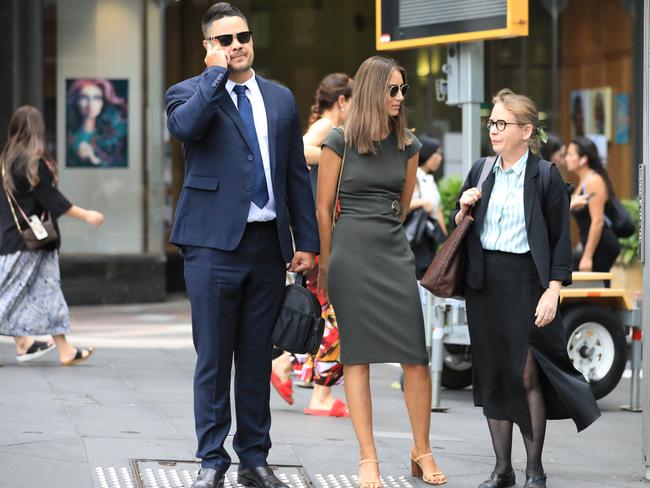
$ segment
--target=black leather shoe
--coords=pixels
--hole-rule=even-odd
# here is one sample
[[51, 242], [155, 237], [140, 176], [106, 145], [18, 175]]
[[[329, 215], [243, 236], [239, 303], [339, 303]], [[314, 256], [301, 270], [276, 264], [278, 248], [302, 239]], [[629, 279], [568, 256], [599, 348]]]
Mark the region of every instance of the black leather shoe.
[[202, 467], [199, 472], [197, 478], [191, 486], [191, 488], [222, 488], [224, 483], [223, 477], [223, 473], [220, 472], [214, 469]]
[[546, 488], [546, 480], [547, 478], [545, 474], [538, 474], [526, 478], [524, 488]]
[[258, 488], [288, 488], [288, 485], [279, 480], [273, 473], [272, 469], [266, 465], [248, 469], [239, 469], [238, 474], [238, 481], [241, 485]]
[[516, 485], [515, 473], [512, 469], [511, 471], [501, 474], [493, 472], [487, 480], [480, 484], [478, 488], [507, 488]]

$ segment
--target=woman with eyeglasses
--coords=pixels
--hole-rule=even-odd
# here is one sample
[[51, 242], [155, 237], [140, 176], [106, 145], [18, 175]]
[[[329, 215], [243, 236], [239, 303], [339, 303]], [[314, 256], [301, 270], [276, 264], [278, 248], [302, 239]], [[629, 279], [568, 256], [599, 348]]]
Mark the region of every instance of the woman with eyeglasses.
[[[370, 387], [370, 363], [401, 363], [404, 372], [406, 404], [412, 428], [414, 445], [409, 454], [414, 475], [420, 475], [427, 484], [438, 485], [447, 482], [433, 456], [429, 442], [431, 389], [422, 313], [415, 273], [415, 262], [402, 226], [414, 189], [420, 143], [407, 128], [404, 98], [408, 90], [405, 70], [394, 60], [375, 55], [363, 62], [354, 77], [354, 92], [350, 103], [348, 119], [342, 128], [333, 129], [325, 141], [321, 154], [318, 183], [317, 210], [321, 247], [318, 283], [321, 294], [330, 298], [338, 319], [346, 396], [349, 410], [360, 449], [359, 484], [361, 488], [380, 488], [381, 483], [372, 423], [372, 403]], [[339, 181], [340, 215], [332, 231], [332, 222]]]
[[[467, 237], [467, 266], [465, 278], [466, 307], [472, 346], [474, 403], [481, 406], [486, 417], [496, 458], [493, 473], [479, 488], [501, 488], [515, 485], [511, 454], [513, 424], [517, 424], [522, 434], [527, 454], [525, 488], [546, 488], [546, 476], [541, 462], [547, 419], [573, 419], [578, 430], [584, 429], [601, 415], [589, 386], [581, 374], [574, 369], [567, 355], [564, 329], [558, 310], [560, 287], [571, 283], [571, 249], [569, 231], [569, 203], [564, 182], [557, 168], [535, 154], [539, 146], [539, 122], [537, 109], [529, 98], [504, 88], [493, 99], [493, 109], [487, 124], [490, 140], [497, 157], [495, 162], [483, 157], [473, 165], [462, 188], [453, 217], [457, 225], [470, 211], [475, 219]], [[482, 173], [488, 176], [480, 189], [477, 184]]]

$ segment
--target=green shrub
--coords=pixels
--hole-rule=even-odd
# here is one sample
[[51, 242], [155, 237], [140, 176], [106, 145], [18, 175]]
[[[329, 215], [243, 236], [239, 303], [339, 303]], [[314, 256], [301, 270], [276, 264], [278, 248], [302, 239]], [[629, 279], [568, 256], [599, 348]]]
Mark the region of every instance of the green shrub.
[[624, 265], [629, 265], [638, 260], [639, 240], [639, 198], [634, 198], [636, 199], [621, 200], [621, 202], [630, 215], [635, 225], [635, 232], [632, 236], [625, 238], [619, 238], [621, 249], [619, 256], [620, 262]]
[[441, 202], [443, 215], [448, 226], [449, 224], [450, 213], [455, 209], [456, 201], [460, 193], [462, 187], [463, 181], [461, 177], [457, 175], [451, 175], [443, 178], [437, 183], [441, 198]]

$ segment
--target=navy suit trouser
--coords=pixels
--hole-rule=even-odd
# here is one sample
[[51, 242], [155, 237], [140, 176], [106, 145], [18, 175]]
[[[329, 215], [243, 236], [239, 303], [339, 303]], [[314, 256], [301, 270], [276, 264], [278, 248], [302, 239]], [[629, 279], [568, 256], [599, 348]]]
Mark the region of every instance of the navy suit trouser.
[[197, 457], [202, 459], [202, 466], [224, 472], [229, 468], [231, 459], [223, 446], [231, 425], [230, 388], [233, 359], [235, 366], [234, 393], [236, 417], [236, 432], [232, 444], [239, 458], [241, 468], [264, 466], [271, 443], [269, 432], [271, 423], [269, 402], [272, 347], [271, 334], [284, 295], [285, 265], [281, 254], [275, 220], [274, 222], [248, 224], [239, 246], [233, 251], [224, 251], [208, 248], [187, 246], [183, 248], [186, 284], [191, 304], [193, 339], [197, 357], [194, 381], [194, 405], [196, 433], [198, 441]]

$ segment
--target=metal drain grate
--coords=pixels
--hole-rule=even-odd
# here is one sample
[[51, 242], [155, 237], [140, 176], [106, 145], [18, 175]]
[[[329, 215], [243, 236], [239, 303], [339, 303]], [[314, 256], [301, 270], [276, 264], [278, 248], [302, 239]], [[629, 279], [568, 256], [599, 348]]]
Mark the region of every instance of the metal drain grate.
[[[100, 488], [190, 488], [198, 473], [200, 464], [192, 461], [152, 460], [130, 459], [130, 468], [100, 467], [95, 468], [96, 477]], [[300, 466], [272, 466], [277, 477], [292, 488], [358, 488], [358, 475], [315, 474], [313, 482]], [[411, 482], [412, 478], [405, 476], [383, 476], [381, 479], [383, 488], [415, 488]], [[237, 481], [237, 465], [233, 465], [228, 471], [224, 480], [224, 488], [244, 488]]]
[[[96, 477], [100, 488], [190, 488], [198, 473], [200, 464], [192, 461], [154, 460], [130, 459], [130, 468], [123, 467], [119, 468], [111, 467], [106, 468], [100, 467], [95, 468]], [[277, 477], [292, 488], [313, 488], [311, 481], [300, 466], [272, 466]], [[237, 465], [233, 465], [228, 471], [224, 479], [224, 488], [243, 488], [237, 481]]]
[[[314, 485], [320, 488], [354, 488], [358, 487], [358, 475], [352, 475], [316, 474], [314, 477]], [[413, 486], [409, 479], [405, 476], [393, 477], [395, 476], [382, 476], [381, 479], [383, 488], [413, 488]]]

